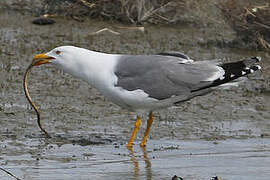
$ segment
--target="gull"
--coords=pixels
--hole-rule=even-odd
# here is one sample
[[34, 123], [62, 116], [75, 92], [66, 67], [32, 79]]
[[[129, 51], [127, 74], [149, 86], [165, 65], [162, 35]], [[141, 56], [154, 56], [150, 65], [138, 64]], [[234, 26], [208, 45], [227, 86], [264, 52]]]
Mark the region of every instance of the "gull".
[[140, 115], [143, 113], [149, 113], [149, 117], [147, 123], [147, 127], [140, 145], [142, 147], [146, 146], [147, 139], [154, 119], [153, 115], [153, 111], [180, 104], [197, 96], [201, 96], [221, 87], [237, 83], [237, 79], [252, 73], [262, 68], [257, 63], [261, 61], [261, 57], [253, 57], [238, 61], [226, 63], [216, 60], [194, 61], [184, 54], [179, 52], [172, 51], [151, 55], [138, 55], [110, 54], [92, 51], [87, 49], [71, 46], [61, 46], [55, 48], [47, 53], [35, 55], [31, 64], [33, 66], [38, 66], [44, 64], [49, 64], [88, 83], [95, 88], [109, 100], [123, 108], [137, 113], [137, 117], [133, 131], [126, 147], [132, 147], [137, 132], [141, 123], [141, 119]]

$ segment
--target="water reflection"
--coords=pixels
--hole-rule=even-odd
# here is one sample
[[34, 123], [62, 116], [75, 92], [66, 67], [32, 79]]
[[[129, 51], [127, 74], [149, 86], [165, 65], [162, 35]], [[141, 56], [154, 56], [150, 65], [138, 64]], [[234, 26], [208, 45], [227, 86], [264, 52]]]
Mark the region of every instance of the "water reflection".
[[127, 150], [128, 148], [130, 158], [133, 163], [134, 167], [133, 165], [133, 169], [134, 175], [133, 173], [134, 180], [137, 180], [139, 176], [139, 164], [136, 158], [135, 157], [134, 152], [132, 147], [127, 147]]
[[152, 165], [147, 155], [147, 151], [145, 147], [140, 148], [142, 149], [143, 153], [144, 160], [145, 164], [145, 168], [147, 177], [147, 180], [151, 180], [152, 178], [152, 168], [151, 170]]
[[[127, 150], [128, 148], [130, 158], [133, 163], [133, 178], [134, 180], [138, 180], [140, 175], [139, 173], [140, 171], [139, 163], [138, 158], [140, 161], [141, 156], [136, 156], [134, 152], [132, 147], [128, 147]], [[145, 169], [147, 180], [151, 180], [152, 178], [152, 168], [151, 170], [152, 165], [150, 160], [149, 159], [147, 155], [147, 151], [145, 147], [141, 147], [142, 153], [143, 151], [143, 157], [142, 155], [145, 165]]]

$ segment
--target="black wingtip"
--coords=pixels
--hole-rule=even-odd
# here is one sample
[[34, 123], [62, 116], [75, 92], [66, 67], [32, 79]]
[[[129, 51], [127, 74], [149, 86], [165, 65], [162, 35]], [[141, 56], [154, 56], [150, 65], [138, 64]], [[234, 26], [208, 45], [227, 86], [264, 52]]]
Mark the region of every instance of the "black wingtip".
[[254, 57], [250, 58], [256, 60], [256, 62], [261, 62], [262, 58], [258, 56], [256, 57]]
[[251, 57], [251, 58], [244, 60], [235, 62], [231, 62], [223, 64], [220, 66], [224, 69], [225, 73], [225, 74], [218, 79], [214, 80], [211, 84], [202, 88], [194, 90], [193, 92], [204, 89], [212, 87], [214, 87], [236, 80], [236, 79], [246, 75], [251, 74], [258, 70], [262, 69], [260, 65], [256, 64], [257, 63], [261, 61], [261, 57]]

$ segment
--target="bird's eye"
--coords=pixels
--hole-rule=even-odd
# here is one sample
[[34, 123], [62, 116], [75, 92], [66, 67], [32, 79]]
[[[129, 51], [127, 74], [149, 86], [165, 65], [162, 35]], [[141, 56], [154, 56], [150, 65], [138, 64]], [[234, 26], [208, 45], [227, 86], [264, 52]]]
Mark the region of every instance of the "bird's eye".
[[57, 56], [58, 55], [62, 52], [58, 50], [56, 52]]

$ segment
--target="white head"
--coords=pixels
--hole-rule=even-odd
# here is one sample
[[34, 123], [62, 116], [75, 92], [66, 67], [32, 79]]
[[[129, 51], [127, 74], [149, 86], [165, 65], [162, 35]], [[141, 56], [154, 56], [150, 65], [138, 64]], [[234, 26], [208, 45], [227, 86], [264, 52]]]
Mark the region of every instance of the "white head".
[[[59, 46], [61, 47], [57, 47], [50, 51], [46, 53], [42, 54], [38, 54], [34, 56], [31, 66], [38, 66], [44, 64], [51, 64], [56, 67], [68, 73], [78, 77], [81, 74], [77, 74], [81, 71], [80, 70], [84, 69], [86, 64], [89, 64], [91, 57], [89, 53], [94, 53], [94, 52], [81, 48], [73, 46]], [[84, 57], [88, 57], [87, 59]]]
[[75, 57], [81, 54], [83, 50], [85, 50], [86, 49], [76, 47], [74, 46], [59, 46], [61, 47], [57, 47], [50, 51], [46, 53], [42, 54], [38, 54], [34, 56], [32, 63], [33, 66], [38, 66], [42, 64], [52, 63], [58, 65], [64, 65], [67, 60], [69, 63], [75, 60]]
[[[99, 76], [105, 73], [100, 73], [105, 71], [110, 73], [115, 63], [116, 62], [112, 60], [111, 55], [92, 51], [82, 48], [71, 46], [60, 46], [46, 53], [42, 54], [35, 55], [32, 62], [30, 66], [38, 66], [44, 64], [51, 64], [59, 69], [76, 77], [84, 80], [90, 83], [96, 79], [100, 78]], [[106, 66], [112, 68], [103, 68]]]

